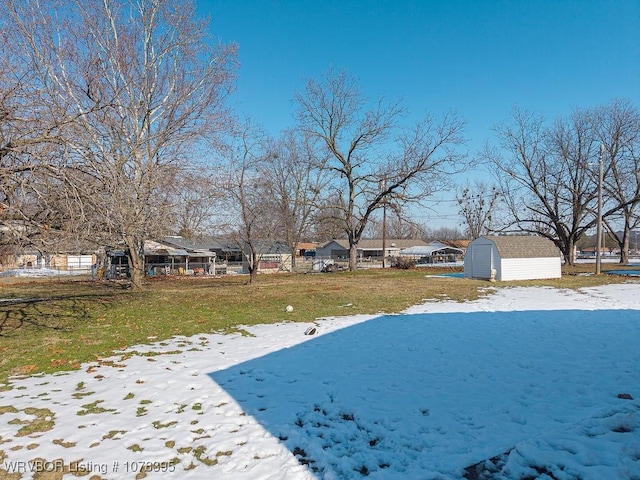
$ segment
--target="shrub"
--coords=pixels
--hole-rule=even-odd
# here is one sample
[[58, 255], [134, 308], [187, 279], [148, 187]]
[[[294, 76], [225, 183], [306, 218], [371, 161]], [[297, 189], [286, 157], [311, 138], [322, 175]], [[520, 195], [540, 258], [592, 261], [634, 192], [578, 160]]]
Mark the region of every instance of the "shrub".
[[395, 268], [401, 269], [405, 269], [405, 270], [413, 268], [416, 266], [416, 262], [414, 259], [410, 259], [401, 257], [396, 257], [392, 266]]

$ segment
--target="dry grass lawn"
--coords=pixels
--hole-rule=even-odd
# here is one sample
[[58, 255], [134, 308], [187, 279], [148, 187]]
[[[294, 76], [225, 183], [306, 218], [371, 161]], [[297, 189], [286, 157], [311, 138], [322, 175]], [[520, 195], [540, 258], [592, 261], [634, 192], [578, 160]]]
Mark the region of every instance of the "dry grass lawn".
[[[245, 276], [226, 276], [218, 278], [167, 278], [150, 280], [145, 291], [134, 293], [121, 284], [110, 282], [55, 280], [0, 280], [0, 356], [0, 383], [10, 376], [75, 369], [82, 363], [109, 355], [112, 351], [136, 344], [162, 340], [173, 336], [237, 330], [243, 325], [289, 321], [310, 322], [317, 318], [361, 313], [396, 312], [429, 299], [472, 300], [485, 293], [488, 286], [543, 285], [573, 289], [607, 283], [630, 281], [623, 277], [605, 275], [597, 276], [580, 274], [593, 271], [593, 265], [573, 267], [560, 280], [516, 282], [490, 284], [485, 281], [427, 276], [439, 272], [433, 269], [384, 270], [377, 269], [327, 274], [284, 274], [260, 276], [256, 285], [247, 285]], [[293, 313], [284, 312], [286, 305], [293, 305]]]

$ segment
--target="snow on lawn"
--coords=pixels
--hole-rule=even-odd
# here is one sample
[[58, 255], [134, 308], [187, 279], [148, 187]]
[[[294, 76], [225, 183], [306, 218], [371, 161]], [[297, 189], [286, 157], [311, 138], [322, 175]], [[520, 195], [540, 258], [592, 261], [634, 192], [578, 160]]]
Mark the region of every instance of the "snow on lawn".
[[135, 347], [74, 372], [12, 380], [9, 390], [0, 392], [0, 477], [21, 473], [16, 478], [33, 478], [35, 468], [64, 472], [67, 479], [88, 471], [97, 478], [254, 479], [478, 479], [640, 479], [640, 283], [597, 287], [577, 292], [543, 288], [502, 288], [473, 303], [428, 302], [399, 315], [355, 316], [317, 320], [317, 335], [303, 335], [309, 324], [291, 323], [245, 327], [252, 336], [209, 334]]

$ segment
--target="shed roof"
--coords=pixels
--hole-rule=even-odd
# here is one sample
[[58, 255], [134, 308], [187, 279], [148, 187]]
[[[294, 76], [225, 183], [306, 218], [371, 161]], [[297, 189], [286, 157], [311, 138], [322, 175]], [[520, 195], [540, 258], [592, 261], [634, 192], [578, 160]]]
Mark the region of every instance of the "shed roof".
[[538, 236], [486, 236], [485, 238], [493, 242], [496, 246], [501, 257], [504, 258], [532, 258], [559, 257], [559, 250], [555, 244], [550, 240], [546, 238]]

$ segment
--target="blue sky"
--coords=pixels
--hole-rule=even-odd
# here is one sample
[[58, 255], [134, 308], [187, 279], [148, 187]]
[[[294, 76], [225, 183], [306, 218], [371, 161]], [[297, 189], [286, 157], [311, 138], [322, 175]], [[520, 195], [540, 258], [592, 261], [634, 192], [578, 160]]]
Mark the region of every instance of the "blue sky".
[[[200, 12], [211, 16], [212, 32], [220, 41], [238, 43], [240, 68], [237, 90], [232, 100], [239, 115], [249, 117], [275, 135], [283, 129], [293, 126], [293, 94], [304, 89], [306, 79], [318, 78], [332, 66], [356, 76], [364, 93], [370, 97], [402, 98], [410, 114], [417, 118], [427, 111], [438, 114], [454, 108], [467, 120], [468, 151], [471, 155], [492, 135], [490, 127], [507, 118], [514, 105], [532, 109], [549, 117], [570, 113], [573, 108], [595, 106], [619, 97], [628, 98], [640, 106], [640, 0], [525, 1], [479, 0], [424, 1], [286, 0], [198, 0]], [[432, 222], [455, 226], [455, 220], [450, 213]]]

